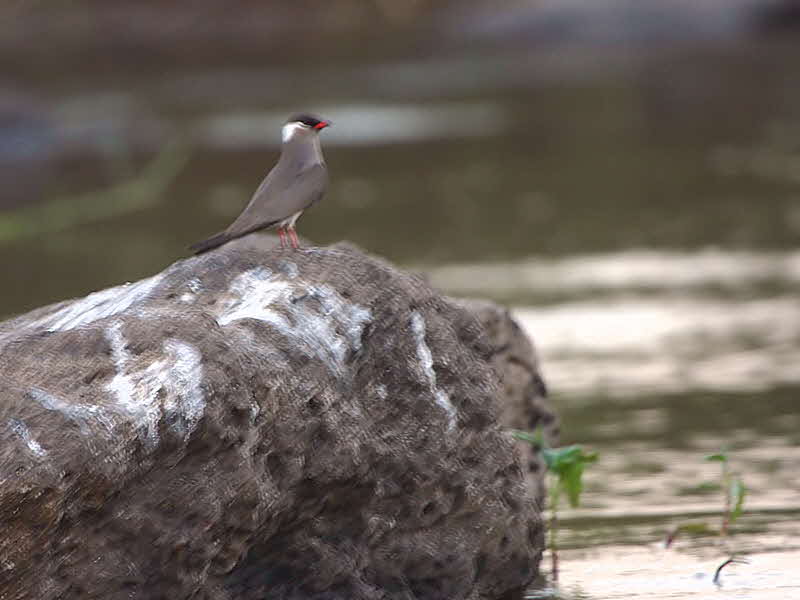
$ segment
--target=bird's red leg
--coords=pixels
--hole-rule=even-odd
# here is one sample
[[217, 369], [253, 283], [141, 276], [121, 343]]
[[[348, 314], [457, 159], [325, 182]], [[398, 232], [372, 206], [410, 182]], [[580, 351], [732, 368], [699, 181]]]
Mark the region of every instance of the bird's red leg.
[[285, 248], [286, 246], [286, 235], [285, 231], [283, 227], [278, 227], [278, 232], [280, 239], [280, 244], [281, 248]]
[[293, 248], [297, 249], [300, 247], [296, 232], [294, 228], [290, 226], [288, 230], [289, 235], [292, 243]]

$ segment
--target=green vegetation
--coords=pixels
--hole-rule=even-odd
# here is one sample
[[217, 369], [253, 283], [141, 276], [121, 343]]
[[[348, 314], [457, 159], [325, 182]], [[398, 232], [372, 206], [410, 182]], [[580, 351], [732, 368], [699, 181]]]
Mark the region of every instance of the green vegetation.
[[716, 493], [721, 490], [723, 494], [723, 504], [722, 521], [719, 531], [713, 528], [704, 522], [679, 524], [668, 533], [665, 544], [668, 548], [679, 534], [686, 533], [693, 535], [707, 535], [712, 532], [724, 537], [728, 534], [729, 528], [744, 512], [744, 502], [747, 491], [746, 487], [741, 477], [731, 471], [729, 455], [726, 451], [720, 449], [720, 452], [705, 456], [706, 461], [721, 463], [721, 478], [719, 482], [705, 482], [681, 489], [678, 493], [683, 495]]
[[720, 530], [721, 535], [727, 535], [730, 526], [743, 514], [744, 508], [744, 502], [747, 491], [746, 487], [741, 477], [731, 472], [728, 453], [722, 450], [718, 453], [704, 457], [706, 461], [719, 462], [721, 465], [721, 487], [724, 497], [724, 505], [722, 523]]
[[581, 445], [572, 445], [560, 448], [551, 448], [547, 446], [540, 429], [533, 434], [521, 431], [513, 431], [514, 437], [532, 444], [539, 449], [550, 475], [548, 486], [548, 501], [551, 514], [548, 545], [550, 549], [552, 562], [552, 579], [557, 584], [559, 571], [558, 564], [558, 513], [562, 497], [566, 496], [571, 507], [576, 508], [580, 503], [580, 497], [583, 490], [583, 474], [586, 467], [596, 461], [598, 457], [597, 452], [586, 452]]
[[76, 226], [137, 212], [159, 202], [189, 159], [189, 149], [179, 141], [169, 144], [141, 170], [137, 176], [128, 178], [115, 186], [66, 198], [58, 198], [39, 204], [25, 207], [14, 212], [0, 215], [0, 243], [49, 232], [60, 231]]

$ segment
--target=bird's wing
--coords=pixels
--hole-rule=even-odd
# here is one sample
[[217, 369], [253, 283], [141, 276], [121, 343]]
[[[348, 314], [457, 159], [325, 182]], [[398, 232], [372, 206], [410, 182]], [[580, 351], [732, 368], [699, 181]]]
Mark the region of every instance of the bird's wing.
[[305, 209], [321, 199], [327, 187], [327, 170], [323, 163], [315, 165], [299, 171], [293, 176], [287, 176], [286, 171], [281, 172], [277, 168], [270, 172], [256, 191], [248, 205], [241, 214], [226, 231], [233, 237], [259, 229], [268, 227]]

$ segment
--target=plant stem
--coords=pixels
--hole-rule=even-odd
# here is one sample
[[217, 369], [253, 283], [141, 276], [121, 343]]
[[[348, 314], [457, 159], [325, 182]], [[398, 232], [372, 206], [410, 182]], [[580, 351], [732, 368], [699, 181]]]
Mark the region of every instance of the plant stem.
[[726, 537], [728, 530], [729, 523], [731, 512], [731, 495], [730, 491], [731, 485], [731, 478], [727, 460], [722, 463], [722, 485], [724, 497], [724, 512], [721, 529], [721, 535]]
[[560, 481], [552, 482], [550, 493], [550, 501], [551, 515], [549, 531], [549, 544], [551, 552], [552, 576], [553, 583], [557, 586], [559, 575], [558, 548], [557, 541], [558, 519], [558, 507], [560, 500]]
[[559, 575], [558, 552], [556, 537], [556, 530], [558, 525], [557, 518], [557, 513], [553, 511], [550, 524], [550, 542], [551, 552], [552, 574], [553, 582], [557, 584]]

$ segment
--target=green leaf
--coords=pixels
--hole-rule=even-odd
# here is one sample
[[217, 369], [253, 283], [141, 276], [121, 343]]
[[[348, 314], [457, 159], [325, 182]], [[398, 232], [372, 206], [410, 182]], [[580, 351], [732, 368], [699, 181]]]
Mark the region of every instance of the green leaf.
[[574, 460], [573, 455], [580, 450], [573, 446], [560, 448], [542, 448], [542, 454], [548, 469], [553, 473], [558, 475], [565, 465]]
[[555, 474], [556, 472], [554, 468], [556, 463], [557, 459], [556, 451], [552, 449], [548, 448], [541, 448], [541, 454], [545, 462], [547, 470]]
[[708, 455], [703, 458], [707, 461], [718, 462], [727, 462], [728, 460], [727, 454], [722, 452], [714, 454]]
[[580, 495], [583, 489], [582, 476], [586, 466], [596, 461], [598, 456], [596, 452], [585, 452], [581, 446], [575, 445], [556, 449], [543, 448], [542, 454], [549, 471], [557, 477], [558, 481], [557, 485], [566, 493], [571, 506], [575, 507], [579, 506]]
[[579, 506], [580, 498], [583, 488], [582, 476], [584, 471], [584, 463], [576, 462], [567, 467], [561, 479], [561, 484], [566, 491], [570, 505], [574, 508]]
[[535, 432], [531, 433], [526, 431], [516, 430], [511, 431], [513, 437], [539, 447], [543, 447], [546, 445], [543, 439], [541, 428], [537, 428]]
[[729, 516], [729, 522], [732, 523], [740, 517], [743, 513], [744, 500], [747, 492], [746, 487], [740, 477], [731, 482], [729, 493], [730, 491], [731, 504], [733, 508]]

